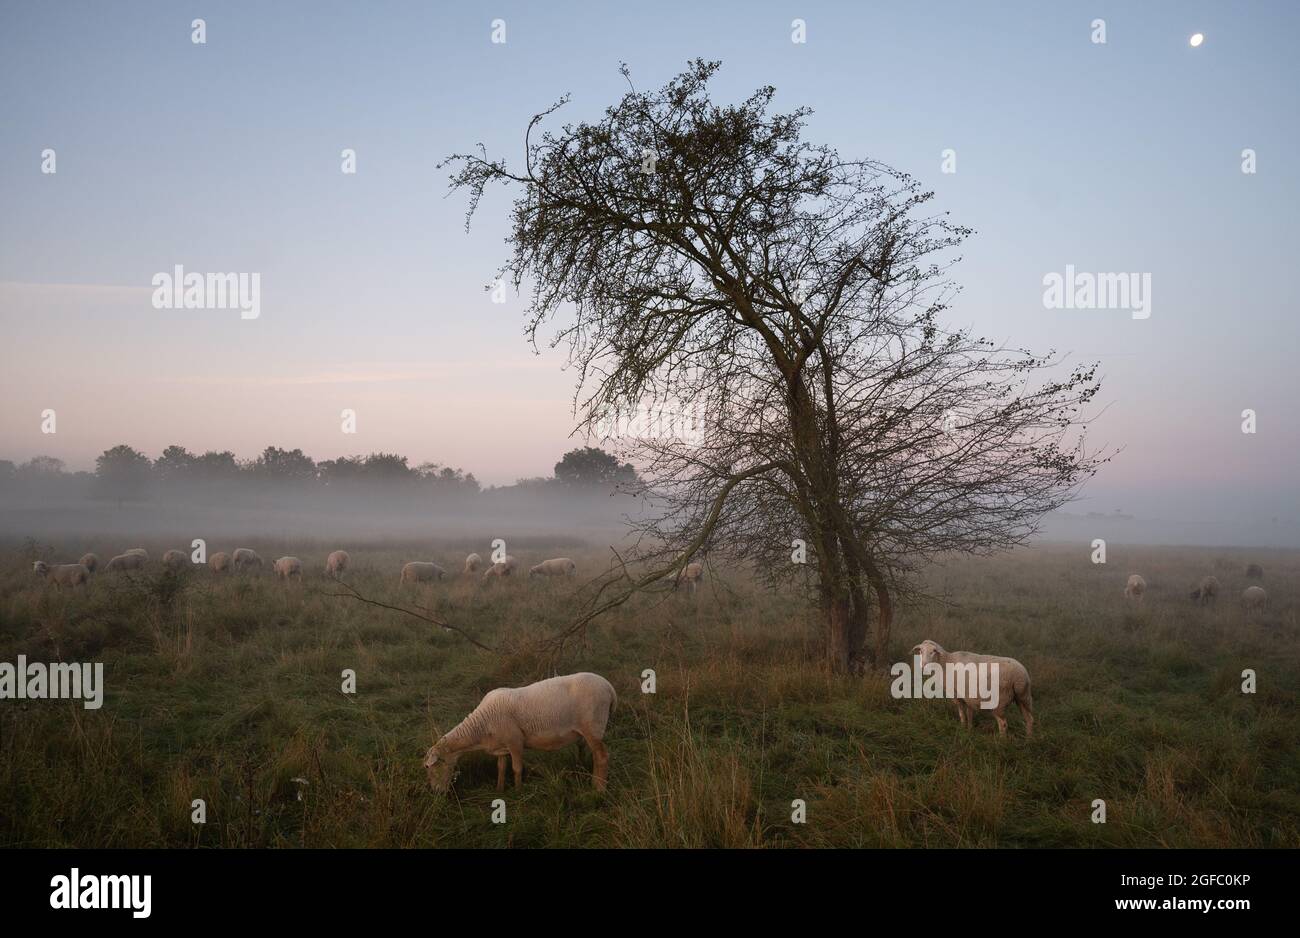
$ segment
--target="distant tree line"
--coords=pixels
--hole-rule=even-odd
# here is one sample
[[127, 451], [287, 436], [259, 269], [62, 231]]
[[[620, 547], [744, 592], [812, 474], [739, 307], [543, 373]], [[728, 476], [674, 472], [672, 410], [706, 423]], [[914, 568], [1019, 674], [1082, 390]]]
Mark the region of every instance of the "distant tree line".
[[[40, 455], [20, 465], [0, 459], [0, 488], [78, 481], [89, 485], [91, 495], [119, 501], [138, 500], [157, 488], [250, 482], [320, 490], [378, 486], [451, 494], [477, 494], [482, 488], [473, 473], [429, 461], [410, 467], [407, 457], [392, 453], [344, 456], [318, 462], [301, 450], [267, 446], [257, 458], [240, 460], [230, 451], [208, 451], [198, 455], [179, 445], [168, 446], [155, 460], [126, 443], [106, 449], [96, 460], [94, 473], [67, 471], [63, 459]], [[554, 476], [519, 480], [517, 486], [529, 489], [552, 487], [570, 489], [611, 488], [638, 483], [634, 468], [597, 447], [585, 447], [570, 451], [554, 466]]]

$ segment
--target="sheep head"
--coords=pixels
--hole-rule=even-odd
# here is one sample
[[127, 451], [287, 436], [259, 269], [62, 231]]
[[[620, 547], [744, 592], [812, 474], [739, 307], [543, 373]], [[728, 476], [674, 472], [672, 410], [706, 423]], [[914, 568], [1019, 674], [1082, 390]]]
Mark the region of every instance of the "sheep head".
[[944, 653], [944, 649], [935, 641], [927, 639], [912, 648], [911, 653], [913, 657], [920, 657], [923, 665], [927, 665], [936, 661], [939, 655]]
[[456, 776], [456, 764], [459, 758], [459, 753], [449, 754], [439, 751], [443, 741], [439, 741], [427, 751], [424, 764], [431, 788], [436, 794], [444, 794], [449, 790]]
[[33, 568], [34, 573], [41, 576], [47, 576], [49, 572], [49, 566], [43, 561], [34, 561]]

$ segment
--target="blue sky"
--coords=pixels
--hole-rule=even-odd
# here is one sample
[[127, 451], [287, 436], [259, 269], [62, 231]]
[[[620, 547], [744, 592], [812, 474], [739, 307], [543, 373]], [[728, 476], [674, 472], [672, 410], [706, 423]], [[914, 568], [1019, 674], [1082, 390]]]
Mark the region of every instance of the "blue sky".
[[[126, 441], [154, 455], [169, 442], [253, 455], [268, 443], [300, 447], [319, 458], [381, 449], [465, 467], [491, 483], [544, 473], [569, 446], [571, 379], [557, 350], [534, 355], [523, 339], [522, 303], [491, 304], [482, 288], [504, 256], [507, 197], [488, 196], [470, 234], [463, 232], [464, 199], [446, 196], [439, 158], [477, 144], [517, 160], [527, 119], [567, 91], [574, 96], [561, 119], [592, 117], [622, 94], [621, 60], [640, 87], [659, 86], [694, 56], [722, 60], [714, 96], [733, 100], [772, 83], [780, 108], [814, 107], [808, 138], [890, 163], [936, 189], [938, 206], [977, 230], [955, 275], [964, 288], [950, 318], [998, 339], [1101, 361], [1105, 384], [1094, 440], [1124, 449], [1089, 487], [1083, 510], [1123, 510], [1182, 518], [1295, 518], [1300, 500], [1300, 436], [1295, 223], [1299, 5], [1288, 3], [798, 3], [4, 3], [0, 17], [0, 459], [51, 453], [83, 468], [105, 447]], [[149, 279], [179, 263], [194, 271], [260, 271], [263, 315], [251, 323], [223, 310], [154, 310]], [[1151, 319], [1116, 310], [1045, 310], [1041, 278], [1070, 264], [1079, 270], [1151, 273]], [[358, 410], [358, 434], [340, 434], [340, 408]], [[39, 413], [55, 407], [59, 433], [41, 435]], [[56, 149], [58, 174], [40, 173], [40, 152]], [[1258, 411], [1258, 433], [1240, 433], [1242, 409]], [[358, 173], [340, 173], [341, 149], [357, 151]], [[207, 44], [190, 42], [192, 18], [206, 19]], [[807, 21], [807, 43], [790, 42], [792, 19]], [[1258, 172], [1241, 173], [1242, 149], [1257, 151]], [[490, 42], [492, 19], [506, 20], [506, 44]], [[940, 173], [941, 152], [956, 150], [957, 173]], [[1095, 18], [1106, 20], [1106, 44], [1089, 41]]]

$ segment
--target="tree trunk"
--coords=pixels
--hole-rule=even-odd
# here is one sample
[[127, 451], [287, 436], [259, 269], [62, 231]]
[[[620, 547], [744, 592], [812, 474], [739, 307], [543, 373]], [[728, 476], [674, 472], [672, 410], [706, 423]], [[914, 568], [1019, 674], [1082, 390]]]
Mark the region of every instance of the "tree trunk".
[[846, 597], [838, 596], [830, 598], [826, 608], [827, 624], [827, 657], [831, 672], [839, 674], [848, 673], [850, 669], [850, 662], [853, 655], [852, 638], [854, 624], [851, 603]]
[[845, 563], [849, 575], [848, 590], [852, 605], [849, 644], [849, 669], [851, 673], [860, 675], [865, 673], [870, 663], [870, 654], [866, 644], [869, 631], [869, 613], [870, 605], [862, 588], [863, 579], [862, 571], [853, 551], [849, 550], [845, 554]]
[[876, 631], [875, 652], [875, 662], [878, 667], [883, 667], [886, 659], [886, 651], [890, 636], [893, 614], [893, 603], [887, 586], [881, 578], [872, 577], [872, 584], [879, 610], [879, 620]]

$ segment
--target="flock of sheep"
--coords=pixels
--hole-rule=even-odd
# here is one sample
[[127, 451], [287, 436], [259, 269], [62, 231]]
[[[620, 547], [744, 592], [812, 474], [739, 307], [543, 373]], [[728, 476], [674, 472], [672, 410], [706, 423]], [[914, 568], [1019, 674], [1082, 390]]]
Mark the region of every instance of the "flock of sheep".
[[[603, 791], [606, 785], [609, 755], [602, 738], [617, 699], [613, 686], [600, 675], [586, 672], [549, 678], [520, 688], [496, 688], [485, 695], [478, 707], [427, 751], [423, 764], [434, 792], [446, 793], [455, 778], [457, 761], [468, 752], [480, 751], [498, 757], [497, 790], [504, 790], [507, 759], [512, 767], [516, 788], [522, 784], [523, 750], [555, 750], [583, 740], [592, 753], [595, 788]], [[1033, 737], [1034, 714], [1028, 669], [1014, 658], [947, 650], [928, 638], [911, 649], [923, 666], [934, 664], [965, 666], [996, 663], [999, 685], [993, 713], [1001, 736], [1007, 733], [1006, 707], [1014, 702], [1021, 710], [1027, 737]], [[78, 563], [50, 565], [41, 560], [34, 563], [35, 572], [62, 586], [85, 585], [99, 568], [99, 557], [89, 552]], [[217, 574], [261, 569], [265, 563], [253, 549], [243, 548], [212, 555], [207, 564]], [[486, 566], [480, 554], [466, 556], [461, 576], [490, 578], [518, 576], [519, 564], [512, 555]], [[401, 567], [400, 585], [447, 580], [448, 572], [436, 563], [415, 561]], [[577, 565], [569, 558], [552, 558], [530, 568], [528, 577], [572, 577]], [[112, 558], [104, 567], [105, 572], [143, 569], [149, 558], [145, 549], [135, 548]], [[971, 682], [964, 698], [953, 698], [962, 724], [971, 728], [982, 705]], [[1195, 602], [1205, 606], [1216, 602], [1221, 589], [1218, 578], [1206, 575], [1189, 596]], [[703, 564], [691, 561], [679, 572], [673, 588], [685, 585], [694, 594], [703, 576]], [[272, 563], [272, 570], [280, 579], [301, 578], [304, 566], [297, 557], [285, 556]], [[346, 550], [329, 553], [323, 570], [328, 577], [341, 577], [352, 563]], [[1125, 598], [1140, 603], [1148, 587], [1144, 576], [1131, 574], [1124, 589]], [[1268, 597], [1262, 587], [1251, 585], [1242, 592], [1242, 602], [1248, 610], [1263, 608]], [[191, 561], [183, 551], [169, 550], [161, 557], [164, 568], [178, 572]], [[1246, 578], [1263, 579], [1263, 569], [1257, 564], [1247, 566]]]
[[[1192, 601], [1200, 605], [1212, 605], [1217, 601], [1221, 588], [1218, 578], [1207, 574], [1190, 594]], [[1263, 608], [1267, 602], [1267, 592], [1261, 587], [1254, 584], [1245, 588], [1241, 595], [1241, 600], [1246, 610], [1255, 610]], [[1124, 597], [1136, 603], [1141, 603], [1147, 589], [1146, 579], [1139, 574], [1132, 574], [1128, 577], [1124, 591]], [[1246, 575], [1247, 579], [1263, 579], [1263, 570], [1260, 565], [1252, 563], [1247, 566]]]
[[[34, 572], [59, 586], [85, 586], [101, 567], [99, 556], [87, 552], [77, 563], [51, 565], [42, 560], [34, 562]], [[209, 557], [207, 566], [216, 574], [259, 570], [267, 566], [260, 555], [251, 548], [239, 548], [230, 553], [218, 552]], [[404, 584], [446, 580], [449, 573], [435, 562], [407, 562], [401, 569], [399, 583]], [[105, 573], [143, 570], [149, 559], [148, 552], [142, 548], [134, 548], [112, 558], [102, 568]], [[576, 563], [568, 558], [553, 558], [536, 565], [529, 569], [529, 578], [573, 576], [576, 572]], [[271, 571], [281, 579], [302, 578], [304, 564], [298, 557], [284, 556], [270, 564]], [[482, 579], [515, 576], [520, 568], [517, 559], [509, 555], [487, 566]], [[326, 576], [339, 578], [350, 567], [351, 557], [345, 550], [335, 550], [328, 555], [324, 569]], [[166, 570], [179, 572], [192, 564], [188, 554], [175, 549], [164, 552], [161, 562]], [[465, 576], [476, 575], [485, 565], [479, 554], [470, 553], [462, 569]]]
[[[100, 559], [95, 553], [85, 553], [77, 563], [52, 565], [42, 561], [34, 562], [34, 572], [59, 586], [85, 586], [100, 568]], [[239, 548], [230, 553], [217, 552], [208, 559], [208, 567], [216, 574], [261, 570], [266, 564], [257, 552], [249, 548]], [[486, 565], [479, 553], [470, 553], [463, 562], [462, 577], [473, 577], [482, 572], [482, 580], [515, 576], [521, 568], [515, 557], [506, 554], [501, 560]], [[434, 562], [414, 561], [402, 565], [398, 582], [403, 585], [447, 580], [449, 572]], [[529, 579], [571, 577], [576, 574], [577, 565], [571, 558], [561, 557], [546, 560], [531, 567], [528, 573]], [[112, 558], [103, 568], [105, 573], [143, 570], [149, 559], [148, 552], [142, 548], [133, 548]], [[298, 557], [286, 556], [274, 561], [270, 570], [281, 579], [302, 578], [303, 564]], [[691, 561], [679, 572], [676, 583], [694, 593], [703, 577], [703, 564]], [[328, 555], [324, 569], [325, 575], [332, 578], [341, 577], [351, 564], [350, 554], [337, 549]], [[163, 554], [161, 562], [165, 569], [177, 573], [191, 565], [190, 556], [183, 551], [172, 549]]]

